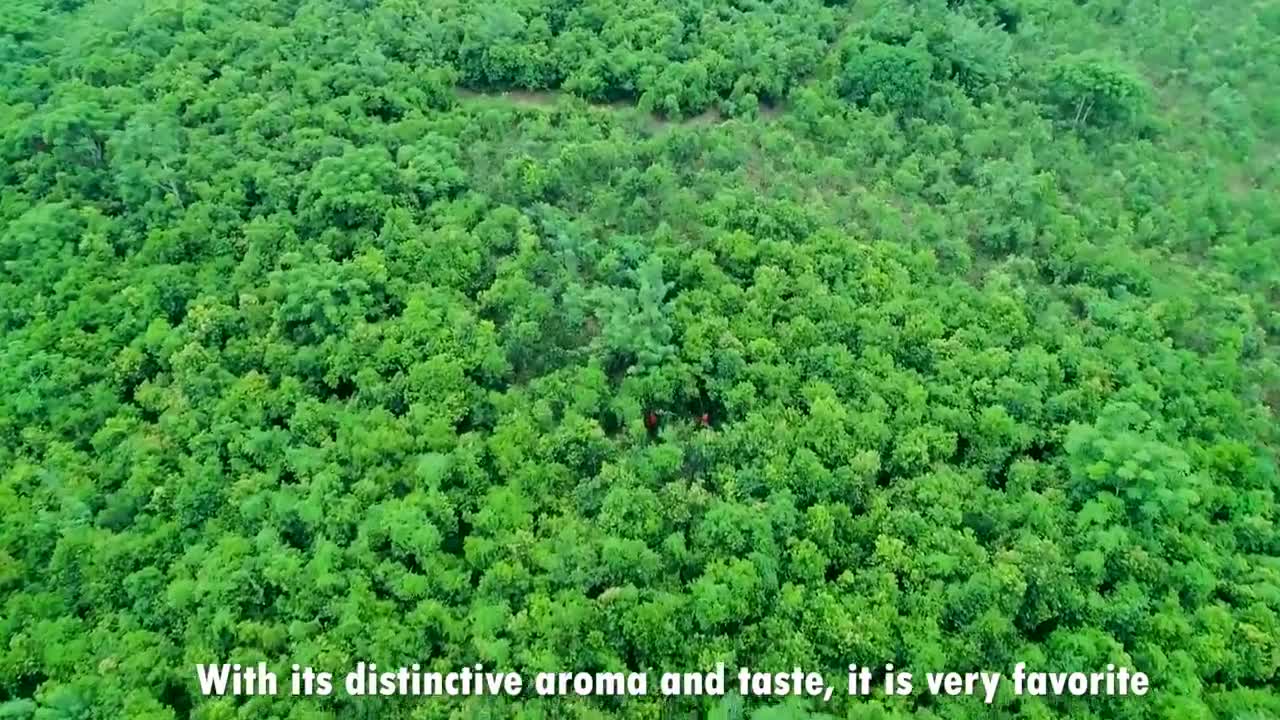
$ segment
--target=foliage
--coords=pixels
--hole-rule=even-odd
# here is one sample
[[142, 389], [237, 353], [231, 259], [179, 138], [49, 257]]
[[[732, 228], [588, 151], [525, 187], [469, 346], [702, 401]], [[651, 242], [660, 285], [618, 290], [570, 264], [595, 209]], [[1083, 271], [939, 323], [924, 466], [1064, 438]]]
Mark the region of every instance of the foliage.
[[[140, 718], [801, 717], [1268, 717], [1280, 714], [1280, 535], [1277, 531], [1280, 284], [1277, 65], [1275, 8], [1247, 3], [928, 1], [339, 2], [335, 0], [0, 0], [0, 718]], [[732, 699], [201, 698], [193, 676], [196, 662], [262, 662], [285, 674], [293, 662], [343, 672], [359, 660], [445, 671], [477, 663], [514, 670], [708, 670], [716, 664], [843, 675], [849, 663], [927, 670], [1097, 670], [1112, 662], [1148, 672], [1155, 688], [1144, 698], [851, 698], [838, 691], [831, 704]]]
[[1050, 96], [1059, 106], [1062, 119], [1070, 118], [1071, 126], [1133, 124], [1138, 121], [1149, 93], [1135, 72], [1117, 63], [1093, 57], [1071, 56], [1058, 61], [1052, 67], [1047, 85]]
[[933, 70], [931, 57], [922, 47], [909, 45], [903, 46], [872, 42], [853, 51], [849, 60], [845, 63], [840, 80], [841, 93], [860, 106], [877, 105], [912, 113], [921, 106], [928, 91]]

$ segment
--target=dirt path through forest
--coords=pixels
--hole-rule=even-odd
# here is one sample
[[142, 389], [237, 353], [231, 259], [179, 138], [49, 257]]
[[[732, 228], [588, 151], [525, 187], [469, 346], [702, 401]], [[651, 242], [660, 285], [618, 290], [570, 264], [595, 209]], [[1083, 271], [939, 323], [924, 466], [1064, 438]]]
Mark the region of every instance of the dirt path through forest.
[[[576, 96], [557, 90], [533, 90], [481, 91], [459, 88], [455, 92], [462, 103], [490, 101], [498, 101], [517, 107], [551, 109], [563, 98]], [[649, 125], [654, 131], [675, 127], [693, 127], [714, 125], [732, 119], [721, 114], [719, 110], [713, 107], [697, 115], [676, 119], [652, 113], [646, 113]], [[635, 104], [627, 101], [601, 102], [585, 101], [594, 107], [621, 112], [633, 111], [637, 113], [644, 113]], [[784, 112], [781, 107], [761, 103], [757, 117], [767, 123], [775, 120]]]

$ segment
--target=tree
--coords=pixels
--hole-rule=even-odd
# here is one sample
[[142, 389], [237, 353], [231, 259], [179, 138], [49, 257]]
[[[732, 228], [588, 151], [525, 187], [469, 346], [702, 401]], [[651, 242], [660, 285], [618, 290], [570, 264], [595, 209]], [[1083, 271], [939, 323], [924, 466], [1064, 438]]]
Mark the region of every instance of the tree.
[[908, 115], [919, 112], [928, 95], [932, 71], [932, 60], [926, 51], [917, 44], [901, 46], [871, 41], [864, 41], [852, 49], [841, 70], [838, 85], [841, 94], [861, 107], [881, 107]]
[[1069, 123], [1071, 127], [1095, 127], [1134, 126], [1142, 120], [1148, 100], [1149, 91], [1146, 84], [1134, 70], [1114, 60], [1091, 54], [1080, 54], [1061, 58], [1050, 67], [1046, 90], [1051, 102], [1055, 104], [1059, 119]]

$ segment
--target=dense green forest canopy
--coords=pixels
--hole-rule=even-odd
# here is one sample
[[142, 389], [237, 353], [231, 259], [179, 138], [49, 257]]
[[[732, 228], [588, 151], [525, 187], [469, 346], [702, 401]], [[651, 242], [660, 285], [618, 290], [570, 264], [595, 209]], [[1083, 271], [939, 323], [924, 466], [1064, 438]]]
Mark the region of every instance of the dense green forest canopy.
[[1280, 302], [1280, 5], [1266, 0], [849, 0], [0, 0], [0, 717], [25, 719], [656, 718], [755, 711], [705, 700], [200, 698], [193, 678], [196, 662], [296, 663], [343, 672], [359, 660], [446, 670], [473, 663], [518, 670], [700, 670], [722, 663], [783, 670], [799, 665], [840, 676], [849, 663], [928, 670], [1097, 670], [1112, 662], [1148, 672], [1154, 688], [1145, 698], [1030, 698], [840, 697], [807, 710], [853, 719], [1280, 717], [1280, 534], [1277, 529]]

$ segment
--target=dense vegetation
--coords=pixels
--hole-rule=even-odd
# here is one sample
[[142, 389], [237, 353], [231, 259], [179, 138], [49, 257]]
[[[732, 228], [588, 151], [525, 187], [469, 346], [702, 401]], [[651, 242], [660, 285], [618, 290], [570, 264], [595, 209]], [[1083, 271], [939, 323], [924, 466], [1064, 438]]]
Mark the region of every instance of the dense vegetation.
[[346, 669], [358, 660], [449, 670], [470, 663], [523, 670], [695, 670], [726, 663], [842, 672], [849, 663], [913, 668], [1097, 670], [1110, 661], [1147, 671], [1155, 687], [1146, 698], [900, 698], [843, 698], [811, 709], [846, 718], [1259, 718], [1280, 716], [1280, 535], [1276, 528], [1280, 313], [1280, 6], [1261, 0], [927, 0], [498, 0], [0, 0], [0, 718], [679, 718], [714, 707], [712, 701], [200, 698], [193, 665], [224, 661]]

